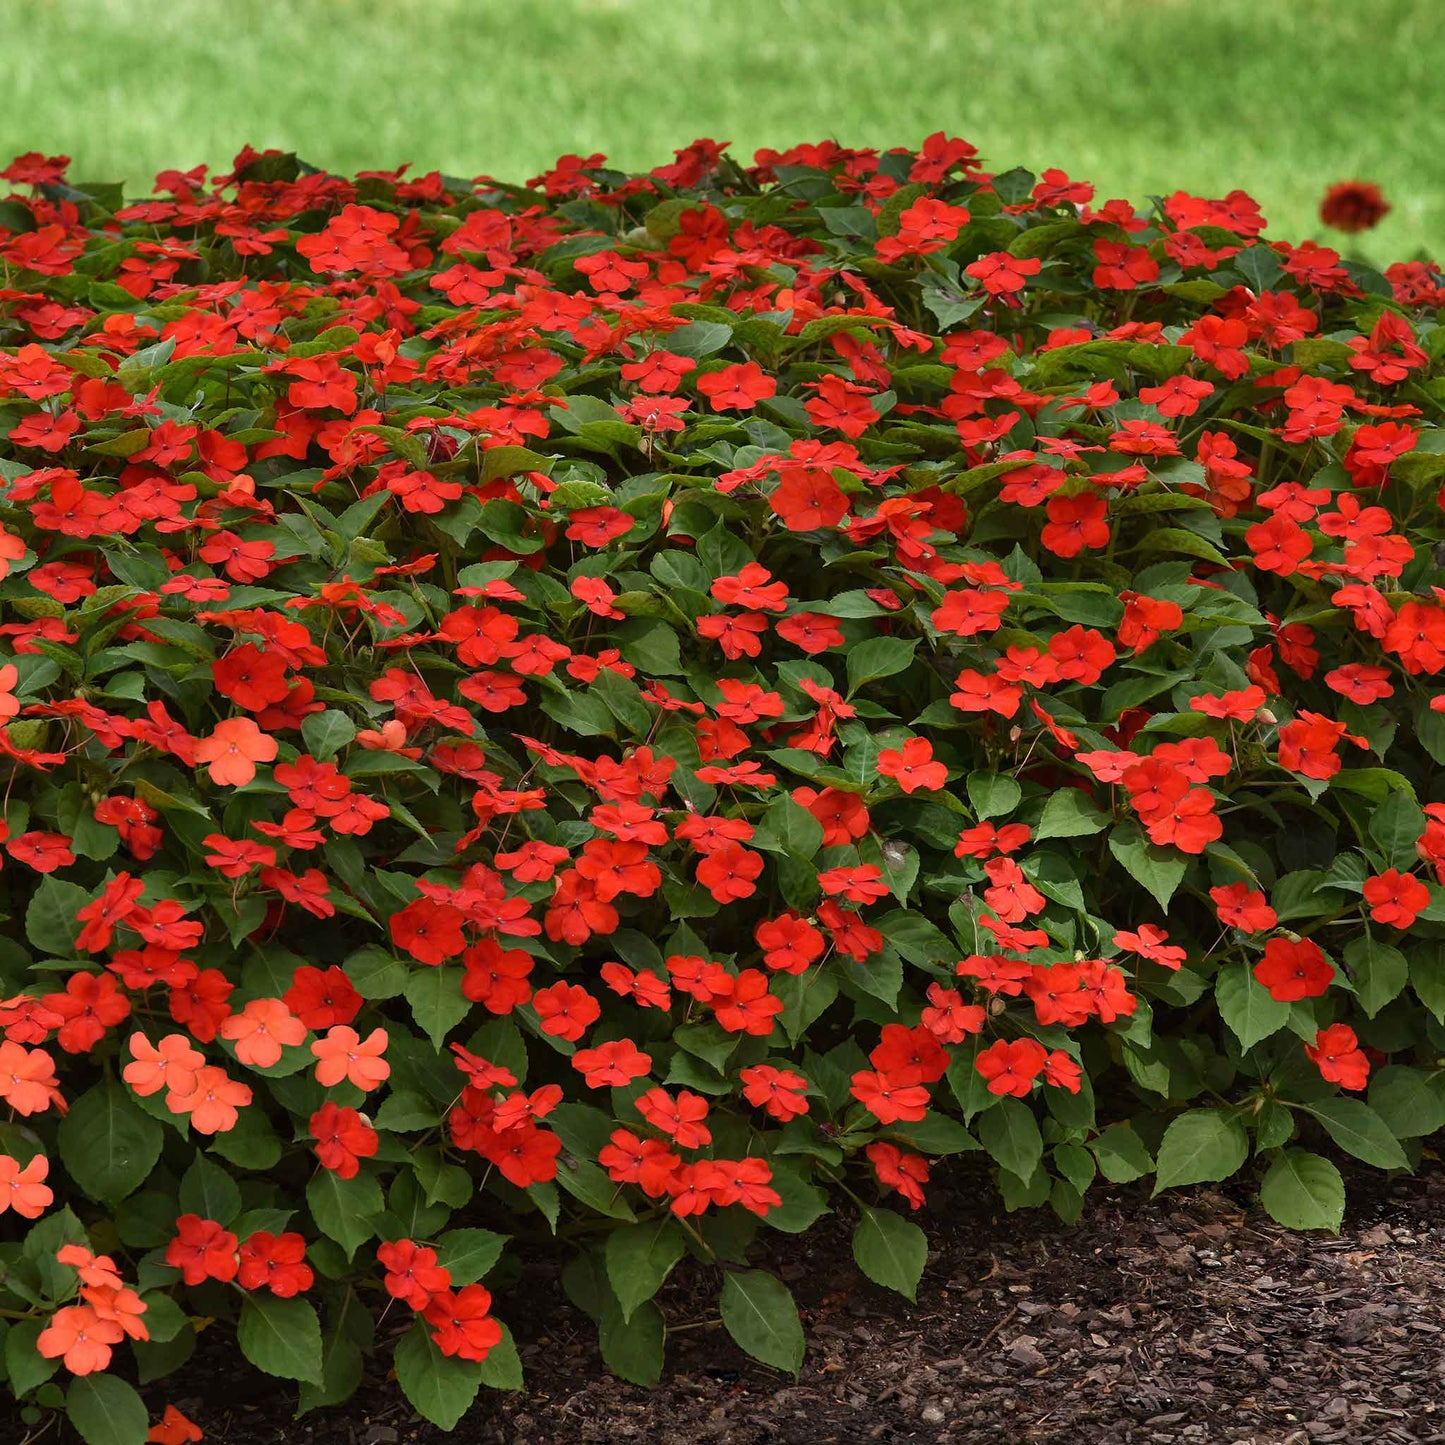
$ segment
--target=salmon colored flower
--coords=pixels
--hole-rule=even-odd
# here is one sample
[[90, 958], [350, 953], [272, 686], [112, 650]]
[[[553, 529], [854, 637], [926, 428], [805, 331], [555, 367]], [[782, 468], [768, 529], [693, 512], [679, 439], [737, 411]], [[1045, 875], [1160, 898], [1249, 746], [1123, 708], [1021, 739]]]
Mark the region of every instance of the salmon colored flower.
[[184, 1096], [194, 1089], [197, 1071], [205, 1064], [205, 1056], [191, 1046], [191, 1041], [183, 1034], [167, 1034], [155, 1046], [139, 1031], [130, 1036], [129, 1047], [134, 1061], [122, 1069], [122, 1077], [139, 1096], [147, 1097], [166, 1089]]
[[0, 1097], [18, 1114], [27, 1116], [43, 1112], [54, 1104], [64, 1110], [64, 1100], [59, 1090], [53, 1058], [43, 1048], [30, 1049], [8, 1041], [0, 1041]]
[[296, 1046], [304, 1041], [308, 1031], [279, 998], [252, 999], [239, 1014], [232, 1014], [220, 1025], [220, 1037], [233, 1042], [237, 1059], [244, 1064], [260, 1068], [270, 1067], [280, 1061], [284, 1046]]
[[53, 1191], [44, 1183], [49, 1171], [49, 1159], [38, 1153], [23, 1167], [11, 1156], [0, 1154], [0, 1216], [11, 1208], [19, 1216], [35, 1220], [53, 1203]]
[[355, 1030], [344, 1024], [331, 1027], [324, 1037], [311, 1043], [311, 1052], [317, 1058], [316, 1080], [325, 1087], [331, 1087], [346, 1080], [364, 1092], [374, 1090], [390, 1076], [390, 1065], [382, 1058], [388, 1043], [388, 1035], [385, 1029], [377, 1027], [363, 1042]]
[[273, 761], [278, 756], [279, 746], [275, 738], [264, 733], [250, 717], [225, 719], [217, 725], [211, 734], [196, 743], [194, 753], [197, 762], [207, 764], [210, 780], [218, 786], [241, 787], [251, 782], [256, 775], [256, 763]]
[[173, 1113], [188, 1115], [191, 1123], [200, 1133], [209, 1134], [229, 1132], [237, 1122], [239, 1109], [250, 1104], [253, 1096], [249, 1086], [231, 1079], [222, 1068], [214, 1066], [204, 1066], [196, 1072], [192, 1088], [185, 1091], [170, 1090], [166, 1098], [166, 1105]]
[[124, 1331], [119, 1323], [105, 1319], [90, 1305], [82, 1304], [59, 1309], [36, 1340], [36, 1348], [43, 1357], [49, 1359], [60, 1358], [72, 1375], [82, 1376], [106, 1369], [111, 1362], [113, 1345], [124, 1339]]

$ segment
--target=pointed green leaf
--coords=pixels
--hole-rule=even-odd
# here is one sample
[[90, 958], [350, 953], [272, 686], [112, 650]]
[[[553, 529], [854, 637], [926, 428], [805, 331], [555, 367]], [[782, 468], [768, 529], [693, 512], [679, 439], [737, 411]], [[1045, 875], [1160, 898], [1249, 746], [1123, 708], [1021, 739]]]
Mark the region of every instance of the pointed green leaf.
[[666, 1214], [657, 1219], [643, 1221], [609, 1232], [605, 1255], [609, 1280], [619, 1305], [624, 1322], [630, 1320], [637, 1307], [654, 1296], [686, 1249], [685, 1237], [679, 1225]]
[[443, 1354], [432, 1338], [429, 1327], [420, 1318], [396, 1344], [394, 1366], [398, 1381], [408, 1401], [423, 1417], [443, 1430], [451, 1430], [474, 1402], [482, 1381], [482, 1364]]
[[65, 1401], [67, 1418], [87, 1445], [145, 1445], [149, 1422], [145, 1405], [133, 1387], [114, 1374], [92, 1373], [73, 1380], [67, 1390]]
[[243, 1304], [237, 1330], [237, 1338], [242, 1352], [251, 1363], [264, 1372], [281, 1378], [320, 1383], [323, 1353], [319, 1320], [311, 1303], [300, 1297], [283, 1299], [258, 1291], [247, 1296]]
[[730, 1271], [725, 1274], [720, 1302], [721, 1318], [731, 1337], [747, 1353], [762, 1362], [796, 1375], [801, 1367], [805, 1349], [803, 1331], [791, 1293], [776, 1276], [761, 1270]]
[[927, 1237], [920, 1227], [891, 1210], [863, 1206], [852, 1239], [852, 1251], [857, 1264], [870, 1279], [915, 1301], [917, 1286], [927, 1259]]

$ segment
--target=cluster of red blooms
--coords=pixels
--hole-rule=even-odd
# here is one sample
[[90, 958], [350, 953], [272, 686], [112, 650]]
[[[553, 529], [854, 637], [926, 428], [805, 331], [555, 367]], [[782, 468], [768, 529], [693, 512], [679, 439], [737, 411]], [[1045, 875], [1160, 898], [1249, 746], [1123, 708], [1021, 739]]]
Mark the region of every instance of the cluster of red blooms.
[[[1441, 942], [1445, 809], [1432, 763], [1445, 757], [1445, 586], [1437, 585], [1445, 456], [1439, 381], [1445, 276], [1424, 260], [1373, 271], [1323, 245], [1271, 240], [1250, 197], [1167, 195], [1146, 212], [1057, 171], [989, 173], [968, 143], [937, 134], [913, 154], [819, 144], [762, 152], [745, 168], [701, 140], [647, 175], [620, 178], [596, 157], [566, 157], [523, 190], [395, 171], [348, 180], [248, 149], [226, 176], [167, 172], [153, 196], [113, 210], [65, 184], [65, 159], [26, 155], [1, 172], [0, 287], [0, 845], [17, 929], [0, 954], [0, 1100], [41, 1144], [0, 1158], [0, 1210], [30, 1222], [86, 1193], [59, 1169], [98, 1104], [165, 1133], [146, 1165], [169, 1188], [184, 1133], [245, 1172], [289, 1161], [357, 1199], [427, 1173], [428, 1210], [472, 1192], [498, 1208], [557, 1198], [579, 1158], [649, 1219], [765, 1225], [826, 1159], [920, 1208], [936, 1142], [986, 1108], [1016, 1117], [1034, 1095], [1085, 1150], [1103, 1128], [1085, 1072], [1110, 1071], [1163, 1119], [1179, 1106], [1149, 1049], [1189, 1013], [1190, 1045], [1244, 1079], [1313, 1060], [1311, 1087], [1373, 1088], [1372, 1067], [1434, 1068], [1428, 1024], [1375, 1016], [1409, 987], [1434, 1011], [1439, 987], [1383, 938]], [[181, 1208], [164, 1256], [186, 1286], [219, 1279], [286, 1298], [331, 1287], [301, 1199], [287, 1232], [237, 1234]], [[478, 1362], [503, 1338], [484, 1284], [454, 1286], [441, 1236], [381, 1244], [385, 1281], [443, 1353]], [[81, 1269], [81, 1302], [57, 1310], [40, 1346], [83, 1374], [145, 1328], [108, 1260], [61, 1256]], [[1358, 230], [1383, 204], [1363, 186], [1331, 193], [1327, 220]], [[1275, 1031], [1236, 1051], [1229, 995]], [[1028, 1197], [1069, 1199], [1040, 1164]]]
[[477, 1362], [485, 1361], [490, 1350], [499, 1344], [504, 1336], [500, 1323], [490, 1315], [492, 1295], [483, 1284], [472, 1283], [453, 1290], [452, 1271], [438, 1263], [437, 1250], [408, 1239], [401, 1239], [378, 1245], [376, 1257], [385, 1271], [383, 1284], [389, 1296], [406, 1304], [430, 1325], [432, 1338], [443, 1354]]
[[254, 1232], [243, 1241], [216, 1221], [185, 1213], [176, 1220], [176, 1233], [165, 1249], [165, 1263], [180, 1271], [183, 1282], [195, 1286], [207, 1280], [234, 1281], [245, 1290], [265, 1288], [280, 1298], [290, 1298], [312, 1287], [314, 1276], [311, 1266], [305, 1262], [306, 1245], [302, 1236], [291, 1231], [278, 1235], [265, 1231]]

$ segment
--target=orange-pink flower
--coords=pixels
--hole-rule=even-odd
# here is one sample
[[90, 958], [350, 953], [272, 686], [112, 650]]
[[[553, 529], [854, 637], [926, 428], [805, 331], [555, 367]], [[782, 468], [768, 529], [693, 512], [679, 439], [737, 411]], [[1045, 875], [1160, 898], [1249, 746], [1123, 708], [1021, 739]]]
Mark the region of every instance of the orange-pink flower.
[[27, 1049], [21, 1045], [7, 1041], [0, 1041], [0, 1097], [18, 1113], [26, 1116], [46, 1111], [53, 1103], [64, 1110], [64, 1100], [59, 1090], [53, 1058], [43, 1049]]
[[182, 1096], [194, 1088], [197, 1071], [205, 1064], [204, 1055], [194, 1049], [186, 1036], [178, 1033], [165, 1035], [156, 1046], [142, 1033], [137, 1031], [128, 1039], [133, 1061], [122, 1070], [122, 1076], [138, 1096], [147, 1097], [166, 1089]]
[[23, 1167], [11, 1156], [0, 1154], [0, 1216], [10, 1208], [23, 1218], [37, 1219], [53, 1201], [53, 1192], [44, 1182], [49, 1173], [49, 1162], [46, 1156], [37, 1154]]
[[290, 1011], [284, 1002], [275, 998], [261, 998], [250, 1001], [240, 1013], [229, 1016], [221, 1025], [220, 1036], [234, 1043], [236, 1056], [241, 1063], [260, 1068], [270, 1067], [281, 1060], [283, 1046], [299, 1046], [305, 1039], [308, 1030]]
[[80, 1376], [106, 1369], [112, 1358], [112, 1346], [124, 1339], [124, 1331], [117, 1321], [103, 1318], [91, 1305], [82, 1304], [59, 1309], [35, 1342], [38, 1351], [45, 1359], [61, 1358], [65, 1366], [73, 1375]]
[[376, 1028], [363, 1042], [355, 1030], [345, 1025], [331, 1027], [324, 1037], [312, 1043], [311, 1051], [318, 1061], [316, 1072], [317, 1082], [328, 1088], [347, 1080], [366, 1093], [373, 1090], [389, 1077], [390, 1065], [381, 1057], [388, 1045], [388, 1034], [383, 1028]]
[[228, 718], [219, 723], [210, 735], [195, 744], [194, 755], [198, 762], [207, 764], [210, 780], [220, 786], [243, 786], [253, 780], [256, 774], [256, 763], [273, 761], [278, 756], [279, 746], [275, 738], [263, 732], [251, 718]]
[[253, 1096], [250, 1087], [232, 1079], [218, 1066], [204, 1066], [196, 1072], [192, 1089], [183, 1093], [173, 1091], [167, 1094], [166, 1105], [174, 1113], [189, 1114], [191, 1124], [202, 1134], [226, 1133], [236, 1125], [239, 1109], [249, 1104]]

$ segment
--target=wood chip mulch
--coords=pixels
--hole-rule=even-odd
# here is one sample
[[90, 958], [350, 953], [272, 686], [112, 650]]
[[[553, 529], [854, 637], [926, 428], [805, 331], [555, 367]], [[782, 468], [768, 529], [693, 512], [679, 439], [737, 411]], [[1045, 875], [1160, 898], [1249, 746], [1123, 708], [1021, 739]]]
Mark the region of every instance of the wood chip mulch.
[[169, 1384], [174, 1401], [204, 1428], [212, 1445], [633, 1445], [850, 1445], [870, 1441], [950, 1445], [1025, 1442], [1225, 1442], [1229, 1445], [1445, 1442], [1445, 1167], [1428, 1163], [1415, 1178], [1350, 1180], [1352, 1205], [1341, 1237], [1291, 1234], [1235, 1195], [1199, 1190], [1151, 1200], [1132, 1188], [1092, 1197], [1083, 1223], [1071, 1229], [1041, 1211], [995, 1216], [993, 1186], [966, 1164], [939, 1178], [923, 1215], [932, 1248], [917, 1307], [868, 1283], [853, 1266], [845, 1217], [780, 1243], [769, 1261], [795, 1289], [809, 1337], [808, 1357], [797, 1382], [747, 1360], [715, 1322], [715, 1284], [701, 1268], [680, 1267], [660, 1298], [674, 1333], [662, 1385], [648, 1392], [603, 1372], [591, 1324], [568, 1304], [550, 1263], [529, 1264], [496, 1306], [516, 1332], [529, 1384], [528, 1395], [484, 1395], [450, 1438], [413, 1417], [392, 1383], [369, 1384], [347, 1408], [292, 1419], [288, 1387], [252, 1374], [233, 1353], [203, 1352]]

